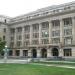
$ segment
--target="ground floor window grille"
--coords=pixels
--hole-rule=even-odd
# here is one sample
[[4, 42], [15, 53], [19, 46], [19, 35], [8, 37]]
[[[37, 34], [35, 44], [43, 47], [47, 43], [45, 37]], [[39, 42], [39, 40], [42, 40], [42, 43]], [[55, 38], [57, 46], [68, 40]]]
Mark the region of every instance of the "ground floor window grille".
[[72, 50], [70, 49], [64, 49], [64, 56], [72, 56]]

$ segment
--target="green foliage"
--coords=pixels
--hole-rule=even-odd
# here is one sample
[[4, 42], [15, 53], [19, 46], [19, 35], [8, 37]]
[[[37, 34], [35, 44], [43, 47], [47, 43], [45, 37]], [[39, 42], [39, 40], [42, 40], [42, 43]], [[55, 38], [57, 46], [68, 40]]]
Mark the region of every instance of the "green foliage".
[[0, 54], [2, 52], [5, 46], [6, 42], [4, 41], [0, 38]]

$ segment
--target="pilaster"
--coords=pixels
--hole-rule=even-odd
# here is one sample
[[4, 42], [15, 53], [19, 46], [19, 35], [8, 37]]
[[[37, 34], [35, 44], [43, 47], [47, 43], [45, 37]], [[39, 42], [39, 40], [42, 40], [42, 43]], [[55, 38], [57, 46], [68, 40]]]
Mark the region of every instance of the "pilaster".
[[63, 20], [60, 20], [60, 44], [62, 44], [63, 46], [64, 42], [64, 36], [63, 38], [64, 34], [64, 27]]
[[72, 44], [75, 45], [75, 18], [73, 16], [72, 18], [72, 38], [73, 36], [72, 40]]
[[28, 57], [32, 57], [32, 53], [31, 50], [28, 50]]
[[30, 45], [32, 45], [32, 34], [33, 36], [32, 32], [32, 28], [33, 30], [32, 25], [30, 25]]
[[22, 27], [22, 47], [24, 47], [24, 27]]
[[50, 58], [52, 56], [51, 51], [53, 49], [49, 48], [47, 50], [47, 58]]
[[41, 35], [42, 25], [43, 24], [39, 23], [39, 44], [41, 44]]
[[37, 58], [41, 58], [41, 49], [37, 49]]
[[52, 34], [52, 24], [53, 23], [49, 22], [49, 44], [53, 43], [52, 42], [52, 38], [51, 40]]

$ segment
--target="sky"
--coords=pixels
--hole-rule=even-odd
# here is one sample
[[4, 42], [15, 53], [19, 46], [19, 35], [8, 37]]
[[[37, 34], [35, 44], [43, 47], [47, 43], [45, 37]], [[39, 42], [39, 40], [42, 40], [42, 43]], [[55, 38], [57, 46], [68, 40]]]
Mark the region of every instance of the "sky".
[[0, 15], [6, 15], [4, 16], [14, 17], [22, 15], [36, 10], [42, 8], [53, 5], [57, 5], [70, 2], [75, 1], [75, 0], [0, 0]]

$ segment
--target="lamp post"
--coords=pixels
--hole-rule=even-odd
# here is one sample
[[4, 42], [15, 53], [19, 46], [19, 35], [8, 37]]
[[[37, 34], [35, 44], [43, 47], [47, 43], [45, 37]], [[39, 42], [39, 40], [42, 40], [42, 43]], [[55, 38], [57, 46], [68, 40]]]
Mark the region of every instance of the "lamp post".
[[4, 62], [6, 63], [7, 62], [7, 58], [8, 52], [9, 50], [7, 46], [6, 45], [4, 50], [3, 48], [4, 54]]

